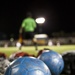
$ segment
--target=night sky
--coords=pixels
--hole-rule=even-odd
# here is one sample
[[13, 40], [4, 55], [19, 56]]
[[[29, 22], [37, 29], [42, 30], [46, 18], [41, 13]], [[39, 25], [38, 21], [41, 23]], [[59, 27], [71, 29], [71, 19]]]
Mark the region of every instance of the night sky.
[[9, 0], [11, 1], [5, 0], [7, 1], [2, 0], [0, 3], [0, 34], [4, 33], [8, 35], [14, 34], [17, 38], [18, 37], [19, 29], [21, 25], [22, 20], [26, 17], [26, 13], [29, 11], [31, 11], [33, 15], [33, 18], [36, 19], [36, 18], [41, 16], [45, 18], [46, 20], [44, 24], [43, 25], [43, 33], [45, 33], [49, 35], [54, 32], [58, 32], [63, 31], [68, 33], [71, 32], [75, 32], [75, 3], [74, 1], [64, 0], [60, 1], [62, 0], [58, 1], [42, 0], [26, 0], [28, 1], [24, 0], [25, 1], [20, 0], [16, 1], [18, 0]]

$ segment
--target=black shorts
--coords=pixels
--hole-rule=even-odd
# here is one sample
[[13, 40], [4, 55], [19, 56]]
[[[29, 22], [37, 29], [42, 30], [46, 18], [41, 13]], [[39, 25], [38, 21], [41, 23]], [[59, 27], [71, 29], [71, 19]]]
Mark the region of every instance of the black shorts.
[[24, 32], [23, 35], [23, 39], [32, 40], [34, 37], [34, 32]]

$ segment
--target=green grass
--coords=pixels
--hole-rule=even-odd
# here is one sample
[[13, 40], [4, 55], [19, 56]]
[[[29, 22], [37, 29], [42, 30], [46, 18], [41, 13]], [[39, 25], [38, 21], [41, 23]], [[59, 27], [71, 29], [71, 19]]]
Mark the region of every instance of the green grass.
[[[38, 50], [40, 50], [44, 48], [48, 48], [53, 50], [59, 53], [62, 53], [69, 50], [75, 50], [75, 45], [63, 45], [59, 46], [38, 46]], [[9, 48], [0, 47], [0, 52], [1, 52], [5, 53], [9, 58], [9, 55], [13, 53], [14, 52], [18, 51], [19, 50], [15, 47], [7, 47]], [[35, 51], [35, 47], [33, 46], [24, 46], [26, 47], [22, 47], [22, 51], [27, 52], [27, 53], [37, 55], [37, 51]]]

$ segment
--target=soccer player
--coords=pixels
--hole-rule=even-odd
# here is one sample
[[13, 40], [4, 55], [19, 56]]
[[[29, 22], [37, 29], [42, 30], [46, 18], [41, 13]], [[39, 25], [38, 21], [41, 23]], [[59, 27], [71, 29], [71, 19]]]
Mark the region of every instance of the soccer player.
[[27, 16], [22, 22], [22, 24], [19, 32], [20, 32], [21, 35], [24, 31], [24, 35], [23, 39], [29, 40], [33, 40], [32, 41], [34, 44], [36, 51], [37, 49], [37, 44], [35, 39], [34, 38], [34, 34], [36, 26], [37, 28], [35, 20], [32, 18], [32, 14], [29, 12], [28, 11]]

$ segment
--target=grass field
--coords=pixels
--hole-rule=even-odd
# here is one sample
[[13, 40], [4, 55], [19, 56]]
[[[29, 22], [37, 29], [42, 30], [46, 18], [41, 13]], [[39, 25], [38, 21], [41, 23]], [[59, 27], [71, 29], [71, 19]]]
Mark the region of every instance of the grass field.
[[[38, 46], [38, 50], [40, 50], [44, 48], [48, 48], [55, 51], [59, 53], [62, 53], [69, 50], [75, 50], [75, 45], [63, 45], [59, 46]], [[9, 56], [9, 55], [13, 53], [14, 52], [18, 51], [19, 50], [15, 47], [11, 47], [3, 48], [5, 47], [0, 47], [0, 52], [2, 52], [6, 54], [8, 58]], [[26, 46], [24, 47], [23, 45], [22, 50], [22, 51], [27, 52], [27, 53], [37, 55], [37, 51], [35, 51], [35, 47], [33, 46]]]

